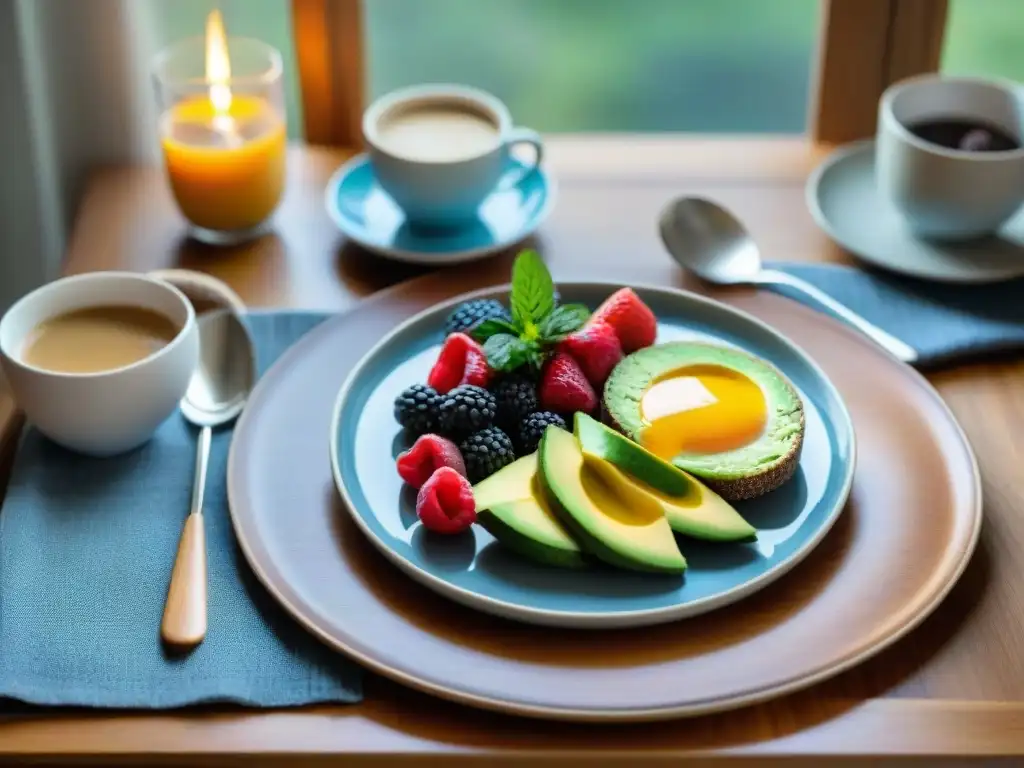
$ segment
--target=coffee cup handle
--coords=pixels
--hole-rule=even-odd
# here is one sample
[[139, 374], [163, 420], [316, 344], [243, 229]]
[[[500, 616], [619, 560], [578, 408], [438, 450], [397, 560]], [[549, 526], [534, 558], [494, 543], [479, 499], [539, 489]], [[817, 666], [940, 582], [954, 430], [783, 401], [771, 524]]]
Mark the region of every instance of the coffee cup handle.
[[538, 170], [543, 158], [543, 143], [538, 132], [528, 128], [513, 128], [504, 142], [509, 151], [515, 146], [521, 144], [528, 144], [532, 146], [536, 155], [532, 164], [523, 168], [513, 171], [505, 175], [499, 183], [499, 189], [503, 191], [513, 188]]

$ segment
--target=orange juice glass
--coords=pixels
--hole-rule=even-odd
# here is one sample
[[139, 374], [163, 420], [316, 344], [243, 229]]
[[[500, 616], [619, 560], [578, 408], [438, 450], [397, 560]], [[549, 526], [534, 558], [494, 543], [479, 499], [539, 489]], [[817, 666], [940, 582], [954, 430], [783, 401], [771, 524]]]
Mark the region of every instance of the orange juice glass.
[[284, 191], [286, 160], [286, 125], [282, 84], [282, 58], [275, 49], [255, 39], [227, 38], [217, 12], [208, 20], [206, 37], [183, 41], [165, 50], [157, 58], [153, 72], [160, 106], [159, 132], [166, 173], [173, 196], [194, 237], [210, 244], [228, 245], [246, 241], [266, 232]]

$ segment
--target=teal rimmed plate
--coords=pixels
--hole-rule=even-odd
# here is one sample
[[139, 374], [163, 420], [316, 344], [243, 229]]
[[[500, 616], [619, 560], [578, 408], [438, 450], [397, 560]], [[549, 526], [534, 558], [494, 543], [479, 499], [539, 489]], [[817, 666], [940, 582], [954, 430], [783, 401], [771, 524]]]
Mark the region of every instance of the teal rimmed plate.
[[[414, 511], [415, 492], [401, 483], [393, 459], [407, 446], [392, 413], [395, 396], [410, 384], [424, 381], [441, 345], [443, 321], [454, 306], [471, 297], [507, 298], [507, 286], [465, 295], [428, 309], [397, 327], [374, 347], [353, 370], [339, 393], [332, 422], [330, 451], [335, 482], [357, 526], [387, 558], [410, 577], [450, 599], [479, 610], [527, 623], [580, 628], [633, 627], [667, 622], [707, 612], [751, 595], [793, 568], [824, 538], [847, 501], [854, 471], [855, 443], [852, 421], [838, 393], [821, 369], [791, 341], [750, 315], [693, 294], [651, 287], [635, 289], [659, 318], [658, 341], [693, 339], [733, 345], [773, 363], [793, 382], [804, 402], [807, 433], [795, 478], [773, 493], [735, 506], [759, 531], [757, 542], [746, 544], [705, 543], [686, 539], [679, 544], [690, 565], [682, 578], [597, 568], [577, 572], [537, 565], [506, 550], [478, 525], [464, 536], [444, 537], [430, 534], [419, 524]], [[563, 300], [596, 306], [619, 286], [596, 283], [559, 283]]]

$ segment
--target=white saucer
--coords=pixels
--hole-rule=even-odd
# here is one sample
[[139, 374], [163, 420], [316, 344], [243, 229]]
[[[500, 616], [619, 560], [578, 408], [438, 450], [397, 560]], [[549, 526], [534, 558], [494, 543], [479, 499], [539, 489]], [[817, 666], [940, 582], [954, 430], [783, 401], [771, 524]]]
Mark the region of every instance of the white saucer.
[[874, 140], [868, 140], [844, 147], [831, 155], [811, 174], [806, 187], [807, 204], [816, 222], [831, 238], [854, 255], [875, 266], [916, 277], [950, 283], [979, 283], [1000, 281], [1024, 275], [1024, 212], [1017, 215], [995, 236], [963, 243], [947, 243], [916, 239], [905, 227], [901, 216], [876, 188], [874, 166], [875, 161]]

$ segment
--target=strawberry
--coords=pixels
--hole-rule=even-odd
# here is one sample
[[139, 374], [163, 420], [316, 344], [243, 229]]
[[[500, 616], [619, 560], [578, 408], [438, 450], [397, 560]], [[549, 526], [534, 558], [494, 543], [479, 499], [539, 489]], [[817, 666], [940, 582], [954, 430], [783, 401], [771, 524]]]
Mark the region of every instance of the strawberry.
[[493, 374], [481, 345], [464, 333], [453, 333], [446, 337], [437, 361], [428, 375], [427, 384], [441, 394], [445, 394], [456, 386], [468, 384], [486, 388]]
[[459, 533], [469, 528], [476, 519], [476, 509], [471, 485], [467, 479], [451, 467], [439, 467], [427, 480], [419, 490], [416, 502], [416, 512], [419, 519], [428, 530], [445, 534]]
[[615, 331], [623, 350], [627, 354], [654, 344], [657, 332], [657, 322], [654, 314], [630, 288], [622, 288], [614, 293], [604, 301], [592, 316], [590, 323], [602, 321], [608, 323]]
[[399, 455], [396, 462], [398, 473], [405, 482], [416, 488], [420, 488], [439, 467], [450, 467], [461, 475], [466, 476], [466, 467], [462, 456], [458, 448], [452, 441], [434, 434], [425, 434], [418, 438], [411, 448]]
[[538, 390], [539, 402], [543, 409], [560, 413], [570, 413], [578, 411], [591, 412], [598, 406], [598, 398], [580, 366], [574, 358], [563, 352], [557, 352], [545, 365]]
[[576, 360], [588, 380], [595, 390], [601, 391], [613, 368], [623, 358], [623, 350], [613, 327], [605, 321], [590, 321], [582, 328], [566, 337], [558, 346], [558, 351], [567, 353]]

